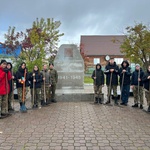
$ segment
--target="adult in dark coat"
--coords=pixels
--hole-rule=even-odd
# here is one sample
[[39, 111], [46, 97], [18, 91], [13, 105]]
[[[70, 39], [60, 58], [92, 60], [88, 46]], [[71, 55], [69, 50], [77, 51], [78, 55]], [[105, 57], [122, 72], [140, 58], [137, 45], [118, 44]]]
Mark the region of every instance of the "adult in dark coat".
[[102, 97], [100, 97], [102, 93], [102, 88], [104, 85], [104, 73], [101, 69], [101, 65], [99, 64], [97, 64], [94, 71], [93, 72], [91, 77], [92, 77], [94, 85], [95, 100], [95, 103], [98, 103], [98, 100], [101, 104], [102, 102]]
[[[106, 82], [107, 88], [108, 98], [108, 102], [107, 100], [106, 104], [110, 103], [110, 98], [111, 92], [113, 89], [113, 95], [115, 100], [115, 104], [119, 105], [118, 104], [117, 93], [118, 80], [119, 70], [118, 64], [117, 66], [116, 62], [114, 62], [114, 58], [111, 58], [109, 61], [108, 65], [106, 65], [104, 73], [106, 74]], [[110, 83], [111, 81], [111, 85]]]
[[130, 69], [128, 61], [124, 60], [121, 65], [121, 67], [119, 71], [120, 79], [119, 78], [121, 93], [121, 98], [122, 102], [121, 105], [123, 105], [127, 106], [129, 96], [130, 92], [130, 88], [131, 78], [130, 80], [131, 76], [131, 67]]
[[136, 64], [135, 66], [135, 70], [132, 75], [131, 82], [131, 88], [133, 89], [134, 101], [134, 105], [131, 106], [134, 107], [138, 107], [138, 103], [140, 103], [140, 109], [143, 109], [143, 83], [142, 79], [144, 75], [144, 73], [142, 69], [139, 64]]
[[[32, 101], [32, 108], [38, 107], [40, 110], [41, 106], [41, 86], [43, 79], [42, 75], [39, 70], [38, 66], [35, 65], [32, 73], [30, 73], [30, 78], [29, 76], [30, 84], [31, 93], [32, 99], [31, 97]], [[33, 92], [34, 89], [34, 94]], [[34, 95], [34, 100], [33, 98]], [[34, 87], [33, 85], [34, 83]]]
[[[26, 111], [25, 103], [27, 94], [28, 92], [29, 80], [29, 76], [28, 69], [26, 67], [26, 63], [23, 62], [23, 64], [22, 62], [17, 72], [16, 73], [16, 85], [18, 93], [18, 97], [20, 105], [20, 109], [22, 112]], [[25, 88], [24, 90], [26, 91], [23, 91], [23, 84], [25, 84]], [[24, 101], [23, 98], [23, 92], [24, 94]], [[26, 77], [26, 78], [23, 77], [27, 76]]]

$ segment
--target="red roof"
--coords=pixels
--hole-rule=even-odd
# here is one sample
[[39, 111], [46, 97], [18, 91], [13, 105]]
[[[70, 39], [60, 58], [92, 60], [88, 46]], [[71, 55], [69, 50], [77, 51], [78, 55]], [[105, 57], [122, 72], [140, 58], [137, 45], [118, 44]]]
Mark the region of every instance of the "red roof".
[[[81, 38], [81, 44], [80, 42], [81, 51], [82, 53], [83, 51], [86, 56], [103, 55], [123, 55], [120, 51], [120, 47], [121, 43], [125, 37], [124, 35], [105, 35], [99, 36], [101, 35], [94, 36], [96, 35], [90, 36], [82, 35]], [[114, 41], [114, 38], [116, 42], [112, 42]]]

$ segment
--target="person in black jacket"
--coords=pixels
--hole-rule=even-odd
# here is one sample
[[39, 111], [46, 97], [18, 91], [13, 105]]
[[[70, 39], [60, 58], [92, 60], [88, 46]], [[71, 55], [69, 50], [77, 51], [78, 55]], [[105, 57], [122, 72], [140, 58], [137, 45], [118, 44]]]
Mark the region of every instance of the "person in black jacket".
[[[39, 70], [38, 66], [35, 65], [32, 73], [30, 73], [30, 78], [28, 79], [32, 82], [30, 82], [31, 95], [32, 99], [31, 97], [32, 104], [32, 108], [34, 108], [38, 107], [40, 110], [41, 106], [41, 86], [43, 79], [42, 75]], [[34, 102], [33, 99], [33, 95], [34, 97]], [[33, 86], [34, 83], [34, 88]], [[34, 94], [33, 92], [34, 89]]]
[[147, 71], [143, 77], [142, 80], [144, 84], [145, 92], [145, 96], [147, 100], [148, 110], [146, 111], [150, 112], [150, 66], [149, 64]]
[[13, 94], [13, 90], [14, 86], [13, 88], [14, 84], [13, 86], [13, 80], [15, 80], [15, 77], [12, 71], [12, 66], [13, 68], [12, 63], [8, 62], [7, 63], [7, 69], [10, 71], [12, 78], [9, 82], [10, 87], [10, 91], [8, 95], [8, 111], [14, 111], [13, 107], [12, 109], [12, 104], [11, 103], [14, 95]]
[[119, 72], [119, 68], [116, 63], [115, 61], [114, 63], [114, 58], [110, 58], [108, 65], [105, 67], [105, 71], [104, 72], [106, 75], [106, 81], [107, 89], [108, 97], [108, 101], [105, 103], [108, 104], [110, 103], [110, 98], [112, 88], [113, 90], [113, 95], [115, 100], [115, 104], [118, 105], [117, 91], [118, 79]]
[[102, 88], [104, 85], [104, 73], [101, 69], [101, 65], [99, 64], [97, 64], [95, 70], [93, 71], [92, 78], [94, 82], [94, 87], [95, 99], [95, 103], [102, 103], [102, 98], [100, 96], [102, 93]]
[[143, 109], [143, 84], [142, 80], [144, 73], [142, 70], [142, 69], [139, 64], [136, 64], [135, 67], [136, 67], [135, 70], [132, 75], [131, 82], [131, 88], [133, 89], [134, 101], [134, 105], [131, 106], [133, 107], [138, 107], [138, 101], [140, 101], [140, 109]]
[[[16, 85], [18, 93], [18, 97], [20, 105], [20, 111], [22, 112], [26, 112], [27, 110], [25, 106], [26, 96], [28, 92], [29, 80], [29, 75], [28, 71], [26, 67], [26, 63], [23, 62], [23, 64], [22, 62], [17, 72], [16, 73]], [[25, 84], [25, 91], [24, 91], [23, 90], [23, 84]], [[23, 92], [24, 92], [24, 97], [24, 101], [23, 98]]]
[[119, 71], [120, 78], [119, 82], [120, 80], [121, 98], [122, 102], [121, 105], [123, 105], [127, 106], [129, 96], [130, 92], [130, 88], [131, 78], [130, 80], [131, 74], [131, 67], [130, 69], [129, 64], [127, 60], [124, 60], [121, 65], [121, 67]]

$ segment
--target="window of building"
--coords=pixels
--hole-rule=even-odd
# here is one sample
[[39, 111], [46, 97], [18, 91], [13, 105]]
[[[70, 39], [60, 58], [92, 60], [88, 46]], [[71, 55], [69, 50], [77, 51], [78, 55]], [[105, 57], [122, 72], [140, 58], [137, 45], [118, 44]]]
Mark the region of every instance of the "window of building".
[[121, 64], [123, 62], [123, 58], [114, 58], [114, 60], [116, 63], [117, 64]]
[[93, 60], [95, 65], [98, 63], [100, 63], [100, 58], [94, 58]]

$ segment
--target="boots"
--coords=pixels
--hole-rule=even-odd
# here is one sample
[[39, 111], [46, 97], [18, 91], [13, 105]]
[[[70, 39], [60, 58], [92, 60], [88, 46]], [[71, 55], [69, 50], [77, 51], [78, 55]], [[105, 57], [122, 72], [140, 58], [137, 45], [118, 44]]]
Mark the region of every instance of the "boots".
[[41, 105], [43, 107], [49, 107], [47, 106], [51, 103], [50, 102], [47, 98], [46, 101], [46, 103], [43, 99]]
[[9, 113], [10, 112], [14, 112], [14, 110], [11, 106], [11, 108], [8, 108]]
[[41, 100], [41, 106], [44, 107], [46, 106], [46, 102], [43, 100]]
[[0, 119], [3, 119], [10, 116], [12, 115], [8, 113], [3, 113], [0, 115]]
[[9, 112], [13, 112], [14, 110], [11, 105], [11, 101], [9, 99], [8, 101], [8, 110]]
[[149, 106], [147, 111], [150, 112], [150, 106]]
[[108, 99], [105, 104], [110, 104], [111, 102], [111, 96], [108, 96]]
[[94, 103], [96, 104], [100, 103], [98, 104], [102, 104], [102, 102], [101, 98], [97, 98], [96, 96], [95, 101]]
[[110, 104], [110, 97], [107, 102], [104, 104]]
[[139, 104], [135, 104], [131, 106], [134, 107], [134, 108], [139, 106], [137, 105]]
[[44, 104], [44, 100], [41, 100], [41, 106], [45, 105]]
[[99, 104], [102, 104], [102, 99], [100, 97], [98, 100]]
[[120, 105], [125, 105], [125, 103], [123, 102], [121, 102]]
[[100, 98], [101, 101], [100, 102], [102, 105], [104, 101], [104, 95], [105, 94], [101, 93]]
[[22, 104], [23, 112], [27, 112], [27, 109], [25, 105], [25, 102]]
[[54, 99], [52, 99], [51, 101], [52, 103], [56, 103], [58, 102]]
[[25, 103], [20, 102], [20, 111], [23, 112], [27, 112], [27, 107], [26, 109]]
[[118, 100], [116, 96], [114, 99], [115, 100], [115, 104], [118, 105]]
[[20, 102], [20, 111], [22, 112], [23, 111], [22, 108], [22, 102]]
[[97, 104], [98, 103], [98, 99], [99, 98], [95, 97], [95, 102], [93, 103]]
[[51, 99], [48, 99], [46, 103], [47, 105], [51, 104]]
[[34, 104], [32, 107], [32, 109], [36, 109], [37, 107], [38, 106]]
[[140, 105], [140, 109], [143, 109], [143, 105], [141, 103]]

